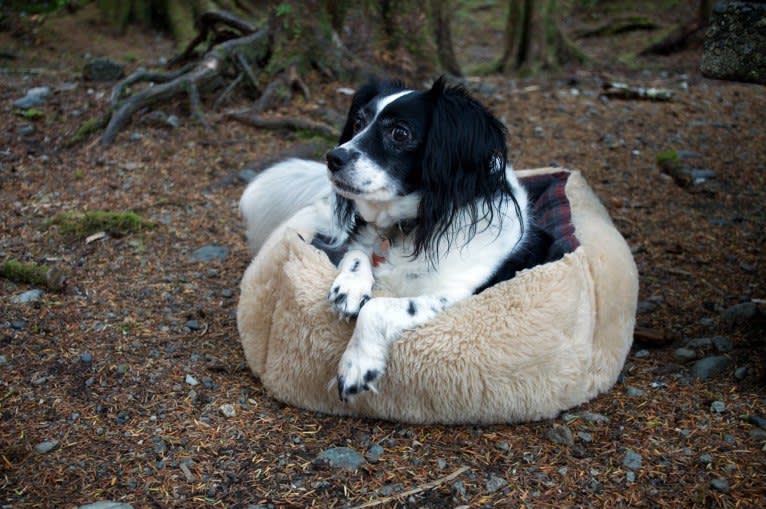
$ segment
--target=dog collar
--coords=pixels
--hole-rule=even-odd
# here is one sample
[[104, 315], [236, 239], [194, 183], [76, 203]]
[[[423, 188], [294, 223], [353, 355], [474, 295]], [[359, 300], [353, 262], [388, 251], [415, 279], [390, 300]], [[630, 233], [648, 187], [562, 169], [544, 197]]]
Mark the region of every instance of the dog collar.
[[376, 240], [374, 244], [372, 253], [371, 258], [372, 266], [376, 267], [380, 265], [386, 261], [386, 258], [390, 249], [391, 243], [389, 238], [381, 235], [379, 235]]

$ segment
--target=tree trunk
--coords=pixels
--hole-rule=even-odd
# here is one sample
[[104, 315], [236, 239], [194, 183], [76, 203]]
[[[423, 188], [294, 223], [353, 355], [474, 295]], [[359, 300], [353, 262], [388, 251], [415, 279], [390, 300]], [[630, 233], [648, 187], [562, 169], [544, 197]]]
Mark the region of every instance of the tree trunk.
[[455, 76], [461, 76], [462, 74], [454, 50], [451, 32], [451, 24], [453, 8], [451, 0], [430, 0], [430, 12], [432, 28], [436, 45], [440, 65], [443, 70]]
[[563, 11], [567, 10], [559, 0], [509, 0], [505, 33], [504, 51], [498, 62], [495, 70], [499, 72], [518, 70], [533, 72], [543, 69], [555, 69], [567, 63], [575, 61], [581, 62], [585, 57], [565, 35], [558, 24]]

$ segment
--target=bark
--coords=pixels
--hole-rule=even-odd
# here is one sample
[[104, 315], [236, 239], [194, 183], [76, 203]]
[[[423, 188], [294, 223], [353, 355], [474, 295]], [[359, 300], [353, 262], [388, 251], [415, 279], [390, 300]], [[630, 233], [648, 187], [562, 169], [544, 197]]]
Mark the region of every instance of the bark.
[[569, 39], [561, 29], [559, 21], [568, 6], [558, 0], [509, 0], [505, 33], [505, 41], [503, 53], [499, 60], [495, 70], [501, 72], [512, 70], [535, 71], [542, 69], [554, 69], [571, 62], [580, 62], [584, 60], [584, 55]]
[[431, 22], [440, 65], [443, 70], [455, 76], [461, 76], [462, 73], [455, 54], [451, 31], [451, 24], [453, 8], [451, 0], [430, 0], [430, 10]]

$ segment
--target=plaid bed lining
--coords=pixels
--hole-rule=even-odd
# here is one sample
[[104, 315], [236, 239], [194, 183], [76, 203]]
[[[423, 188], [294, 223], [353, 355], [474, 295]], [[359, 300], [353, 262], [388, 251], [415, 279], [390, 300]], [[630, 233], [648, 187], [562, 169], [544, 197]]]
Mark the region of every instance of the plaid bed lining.
[[555, 261], [578, 248], [580, 244], [575, 235], [575, 230], [571, 217], [571, 206], [564, 189], [571, 173], [564, 171], [554, 173], [520, 178], [521, 184], [527, 189], [532, 206], [532, 212], [538, 227], [547, 233], [552, 240], [545, 262]]

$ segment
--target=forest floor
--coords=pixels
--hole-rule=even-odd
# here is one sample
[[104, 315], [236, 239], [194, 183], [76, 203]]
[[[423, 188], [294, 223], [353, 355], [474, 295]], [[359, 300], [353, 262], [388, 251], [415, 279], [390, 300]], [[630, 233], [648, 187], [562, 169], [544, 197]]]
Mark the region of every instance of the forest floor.
[[[578, 40], [595, 61], [587, 66], [529, 79], [497, 76], [468, 80], [469, 87], [509, 126], [510, 155], [516, 168], [557, 165], [580, 170], [600, 196], [633, 251], [640, 275], [638, 326], [642, 328], [614, 389], [552, 421], [484, 426], [427, 426], [327, 416], [283, 405], [270, 397], [247, 367], [237, 338], [236, 313], [239, 280], [250, 260], [236, 206], [249, 169], [260, 169], [264, 161], [306, 142], [296, 135], [245, 127], [210, 112], [211, 132], [189, 119], [184, 99], [162, 105], [163, 114], [140, 114], [109, 148], [101, 148], [95, 136], [68, 148], [64, 143], [82, 122], [105, 111], [112, 83], [83, 81], [81, 66], [92, 57], [107, 56], [133, 69], [172, 55], [172, 44], [162, 36], [136, 30], [117, 36], [84, 12], [30, 20], [0, 33], [0, 263], [12, 259], [54, 267], [66, 276], [61, 291], [0, 278], [0, 507], [74, 507], [105, 499], [141, 507], [346, 507], [394, 496], [384, 507], [766, 507], [766, 392], [764, 388], [766, 269], [766, 95], [762, 86], [703, 79], [697, 68], [701, 50], [692, 48], [670, 57], [617, 58], [646, 39], [646, 32]], [[80, 237], [51, 222], [59, 213], [93, 211], [134, 211], [154, 223], [137, 231]], [[313, 96], [284, 105], [284, 113], [342, 118], [350, 99], [337, 89], [356, 85], [309, 78]], [[667, 102], [605, 99], [600, 90], [607, 80], [671, 89], [674, 98]], [[657, 168], [657, 153], [676, 149], [701, 182], [681, 186]], [[349, 446], [367, 458], [358, 470], [329, 468], [314, 460], [320, 453]], [[52, 92], [32, 114], [12, 107], [32, 87], [49, 86]], [[704, 380], [692, 373], [719, 356], [729, 361]], [[461, 59], [488, 51], [490, 44], [460, 44]], [[567, 426], [573, 441], [551, 439], [552, 426]], [[661, 24], [684, 17], [679, 10], [653, 14]], [[468, 469], [433, 488], [424, 486], [464, 467]], [[595, 24], [586, 12], [572, 23]], [[193, 256], [206, 246], [214, 259]]]

